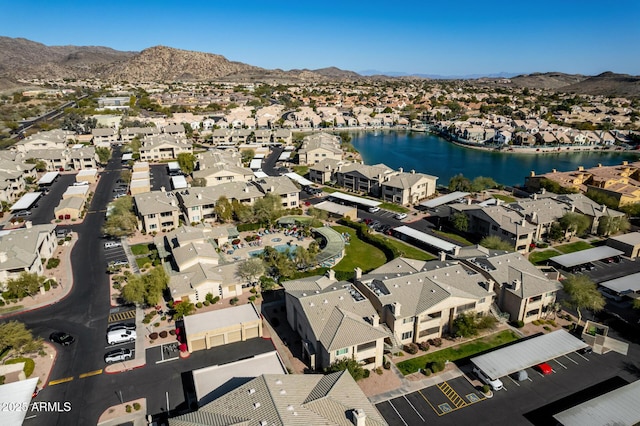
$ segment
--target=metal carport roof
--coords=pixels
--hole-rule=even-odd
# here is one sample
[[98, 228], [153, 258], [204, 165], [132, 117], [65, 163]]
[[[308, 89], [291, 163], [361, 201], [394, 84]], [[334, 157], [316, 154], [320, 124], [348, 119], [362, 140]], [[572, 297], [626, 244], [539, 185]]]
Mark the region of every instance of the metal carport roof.
[[624, 294], [636, 292], [640, 291], [640, 273], [637, 273], [607, 281], [602, 282], [598, 285], [609, 289], [619, 294]]
[[368, 199], [338, 192], [335, 192], [330, 194], [331, 197], [340, 199], [344, 201], [355, 203], [369, 207], [373, 207], [377, 206], [381, 204], [381, 202]]
[[397, 232], [408, 236], [428, 245], [436, 248], [443, 251], [452, 253], [456, 248], [459, 248], [459, 246], [444, 240], [406, 226], [404, 225], [393, 229], [394, 232]]
[[43, 192], [33, 192], [29, 193], [23, 195], [14, 205], [12, 205], [10, 209], [11, 211], [28, 209], [39, 199]]
[[434, 208], [439, 206], [445, 204], [449, 203], [457, 199], [465, 197], [471, 194], [467, 192], [463, 192], [458, 191], [448, 194], [444, 195], [419, 204], [421, 206], [428, 208]]
[[472, 358], [471, 362], [493, 379], [499, 378], [567, 354], [589, 346], [587, 344], [564, 330], [559, 330], [536, 337]]
[[616, 256], [624, 255], [624, 252], [608, 246], [601, 246], [581, 251], [558, 256], [552, 258], [549, 260], [565, 268], [568, 268]]
[[561, 412], [552, 417], [565, 426], [604, 425], [635, 425], [640, 423], [640, 390], [640, 381], [634, 382]]
[[47, 172], [38, 180], [37, 184], [40, 185], [49, 185], [54, 182], [54, 180], [61, 174], [58, 172]]

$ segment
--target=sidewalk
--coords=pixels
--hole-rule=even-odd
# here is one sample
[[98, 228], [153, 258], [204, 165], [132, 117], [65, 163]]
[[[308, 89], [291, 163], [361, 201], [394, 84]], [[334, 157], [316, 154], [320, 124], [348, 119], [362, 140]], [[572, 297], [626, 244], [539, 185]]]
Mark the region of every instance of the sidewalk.
[[[146, 418], [147, 405], [145, 397], [139, 399], [125, 402], [125, 403], [113, 406], [104, 411], [98, 420], [97, 425], [100, 426], [116, 426], [130, 422], [135, 426], [144, 426], [148, 425]], [[140, 404], [140, 409], [138, 410], [132, 409], [135, 403]], [[131, 412], [127, 413], [126, 409], [127, 405], [131, 407]]]

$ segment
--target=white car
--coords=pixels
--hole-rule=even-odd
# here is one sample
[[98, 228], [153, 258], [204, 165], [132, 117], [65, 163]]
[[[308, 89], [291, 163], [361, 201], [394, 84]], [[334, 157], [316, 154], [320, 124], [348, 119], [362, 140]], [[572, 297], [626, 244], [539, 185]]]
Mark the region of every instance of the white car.
[[119, 247], [122, 245], [121, 242], [115, 241], [109, 241], [104, 244], [104, 248], [106, 249], [110, 248]]
[[407, 216], [407, 214], [405, 213], [399, 213], [395, 215], [395, 219], [400, 220], [402, 220], [406, 218]]
[[133, 355], [131, 349], [124, 349], [120, 348], [122, 349], [117, 349], [109, 352], [105, 355], [104, 359], [106, 363], [111, 363], [125, 361], [132, 358]]
[[503, 389], [503, 382], [499, 379], [492, 379], [488, 376], [481, 370], [477, 367], [474, 367], [473, 370], [474, 374], [484, 383], [490, 386], [493, 391], [498, 391]]
[[135, 341], [137, 335], [135, 330], [114, 330], [107, 332], [107, 340], [108, 344], [112, 345], [120, 343], [131, 342]]
[[367, 210], [371, 213], [375, 213], [381, 210], [380, 209], [380, 208], [376, 206], [372, 207], [371, 207]]

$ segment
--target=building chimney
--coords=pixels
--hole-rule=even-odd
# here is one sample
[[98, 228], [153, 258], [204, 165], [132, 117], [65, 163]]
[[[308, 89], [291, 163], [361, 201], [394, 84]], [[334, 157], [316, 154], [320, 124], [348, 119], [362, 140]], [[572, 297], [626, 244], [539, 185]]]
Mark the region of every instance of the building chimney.
[[515, 279], [512, 284], [512, 287], [514, 291], [519, 291], [521, 286], [521, 281], [519, 279]]
[[165, 192], [166, 190], [164, 186], [161, 186], [160, 190], [162, 191], [160, 192]]
[[5, 251], [1, 251], [3, 252], [0, 252], [0, 263], [3, 263], [7, 262], [8, 258], [7, 253]]
[[411, 169], [410, 173], [413, 174], [415, 174], [415, 169]]
[[454, 256], [458, 256], [460, 252], [460, 246], [454, 246], [453, 252]]
[[172, 206], [176, 206], [175, 200], [171, 199], [173, 200], [170, 200], [170, 205]]
[[494, 292], [494, 282], [492, 279], [488, 279], [486, 283], [486, 290], [491, 293]]
[[199, 192], [196, 196], [196, 197], [198, 200], [202, 200], [202, 194], [200, 193]]
[[446, 252], [444, 251], [440, 251], [439, 254], [439, 260], [442, 262], [446, 261]]
[[535, 193], [533, 195], [533, 200], [537, 200], [538, 199], [538, 195], [539, 194]]
[[335, 271], [333, 269], [329, 269], [327, 273], [327, 277], [331, 280], [335, 280]]
[[366, 422], [366, 414], [363, 409], [353, 409], [351, 413], [352, 415], [352, 423], [356, 426], [365, 426]]
[[598, 162], [597, 167], [601, 168], [599, 167], [602, 167], [602, 165], [603, 164], [599, 163]]
[[535, 171], [532, 170], [530, 173], [530, 177], [535, 177], [536, 173], [535, 175]]
[[571, 208], [570, 210], [571, 212], [575, 212], [575, 204], [571, 204]]
[[373, 327], [377, 327], [379, 326], [379, 322], [380, 318], [377, 314], [373, 314], [371, 317], [371, 322]]
[[274, 186], [270, 186], [269, 192], [273, 193], [274, 191]]
[[354, 279], [357, 280], [361, 279], [362, 275], [362, 270], [360, 267], [356, 267], [355, 269], [354, 267]]
[[578, 171], [584, 171], [584, 167], [583, 166], [579, 166], [578, 169]]
[[399, 173], [403, 173], [403, 171], [404, 171], [402, 167], [401, 167], [398, 169]]
[[467, 205], [471, 205], [472, 204], [472, 200], [469, 196], [466, 200], [467, 201]]
[[627, 162], [626, 160], [622, 162], [622, 165], [627, 166], [628, 164], [628, 160]]
[[392, 307], [393, 313], [395, 317], [399, 317], [401, 312], [401, 305], [398, 301], [392, 303]]
[[601, 208], [603, 214], [607, 213], [607, 206], [603, 204], [602, 203]]
[[537, 219], [537, 212], [535, 211], [534, 210], [531, 214], [531, 222], [535, 222]]
[[557, 169], [553, 168], [555, 169], [552, 169], [552, 173], [557, 173]]
[[546, 194], [546, 189], [544, 188], [543, 187], [540, 191], [541, 194]]

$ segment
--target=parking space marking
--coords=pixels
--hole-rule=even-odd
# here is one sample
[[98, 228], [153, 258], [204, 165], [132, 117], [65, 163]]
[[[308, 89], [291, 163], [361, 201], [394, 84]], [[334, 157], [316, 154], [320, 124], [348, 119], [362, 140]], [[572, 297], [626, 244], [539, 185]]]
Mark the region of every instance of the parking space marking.
[[79, 378], [84, 378], [93, 376], [101, 374], [104, 371], [101, 369], [97, 370], [95, 370], [90, 372], [84, 373], [79, 375]]
[[50, 386], [68, 382], [72, 381], [75, 378], [72, 376], [70, 377], [68, 377], [60, 379], [49, 381], [48, 384]]
[[456, 408], [460, 408], [466, 406], [467, 404], [461, 396], [445, 381], [437, 385], [437, 386], [441, 391], [452, 403]]
[[586, 357], [581, 354], [576, 352], [575, 354], [579, 356], [585, 360], [588, 361], [590, 361], [589, 358]]
[[430, 402], [423, 393], [419, 390], [418, 392], [428, 404], [434, 411], [438, 416], [439, 416], [443, 415], [437, 410], [436, 409]]
[[561, 363], [556, 359], [553, 360], [565, 369], [567, 369], [567, 367]]
[[130, 310], [132, 311], [128, 311], [111, 314], [109, 316], [108, 322], [114, 322], [126, 320], [135, 318], [136, 314], [136, 310]]
[[507, 375], [507, 376], [516, 386], [520, 387], [520, 386], [511, 376]]
[[425, 420], [418, 411], [412, 403], [407, 399], [406, 395], [403, 395], [404, 398], [407, 402], [412, 408], [420, 418], [424, 423], [425, 421]]
[[405, 426], [409, 426], [408, 425], [400, 414], [391, 401], [390, 399], [389, 401], [388, 401], [391, 406], [397, 415], [401, 420]]
[[563, 356], [575, 364], [578, 365], [578, 362], [577, 362], [569, 357], [566, 354]]

